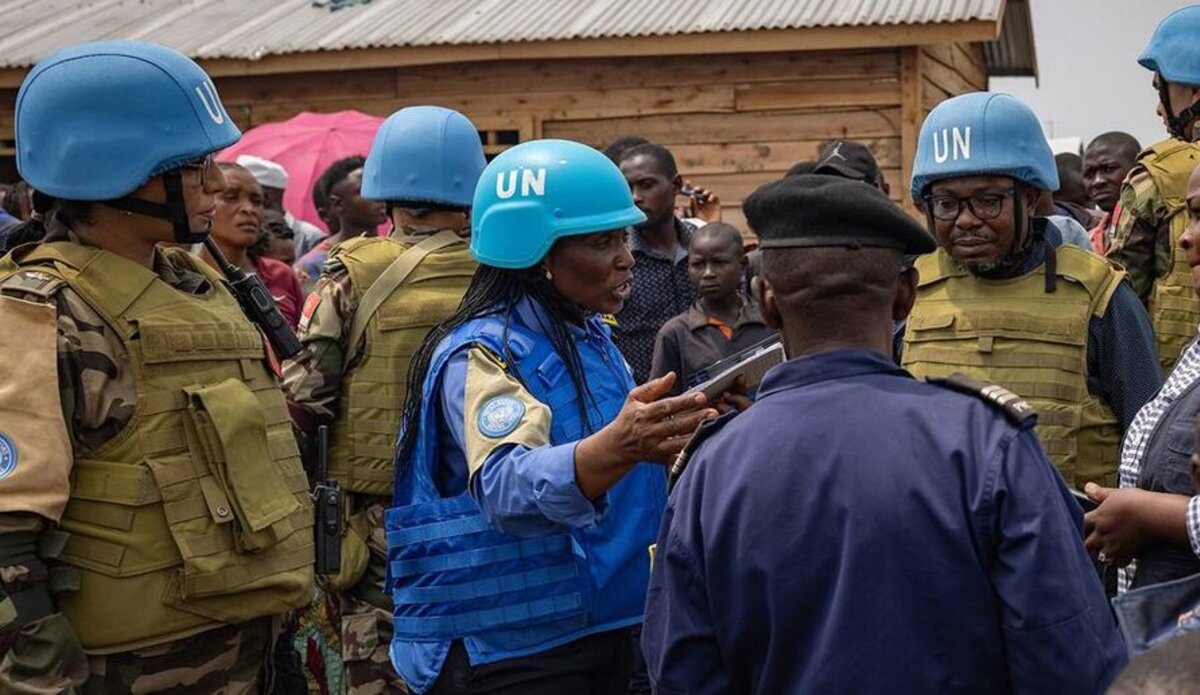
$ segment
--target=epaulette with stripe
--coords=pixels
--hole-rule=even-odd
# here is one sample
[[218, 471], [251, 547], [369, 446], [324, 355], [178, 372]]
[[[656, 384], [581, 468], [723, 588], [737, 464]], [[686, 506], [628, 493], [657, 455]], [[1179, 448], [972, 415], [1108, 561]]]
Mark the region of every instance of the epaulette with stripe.
[[945, 378], [927, 378], [926, 382], [947, 387], [962, 393], [978, 397], [1001, 410], [1012, 424], [1019, 426], [1036, 417], [1038, 412], [1024, 399], [1003, 387], [968, 377], [960, 372]]

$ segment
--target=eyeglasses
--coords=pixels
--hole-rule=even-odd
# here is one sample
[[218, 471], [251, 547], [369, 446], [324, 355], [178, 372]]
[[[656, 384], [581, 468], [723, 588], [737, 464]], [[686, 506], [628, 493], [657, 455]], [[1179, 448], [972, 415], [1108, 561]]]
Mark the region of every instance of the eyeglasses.
[[214, 162], [212, 155], [208, 155], [198, 161], [180, 165], [179, 169], [191, 169], [199, 171], [199, 182], [202, 189], [206, 184]]
[[1009, 189], [1001, 193], [977, 193], [967, 198], [961, 198], [951, 195], [927, 195], [924, 200], [933, 217], [938, 220], [945, 221], [953, 221], [958, 218], [965, 203], [974, 216], [981, 220], [990, 220], [999, 216], [1003, 209], [1005, 200], [1014, 194], [1014, 189]]

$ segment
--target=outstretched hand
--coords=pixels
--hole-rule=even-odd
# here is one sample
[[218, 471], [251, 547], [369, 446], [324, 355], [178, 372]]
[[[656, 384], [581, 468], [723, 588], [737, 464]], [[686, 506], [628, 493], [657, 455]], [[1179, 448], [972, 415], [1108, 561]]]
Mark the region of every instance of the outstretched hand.
[[610, 488], [630, 469], [641, 460], [670, 464], [701, 422], [718, 416], [718, 412], [707, 406], [704, 394], [688, 394], [666, 398], [677, 377], [673, 372], [641, 385], [631, 391], [623, 407], [614, 420], [598, 432], [577, 444], [575, 456], [576, 481], [582, 492], [590, 498], [595, 498]]

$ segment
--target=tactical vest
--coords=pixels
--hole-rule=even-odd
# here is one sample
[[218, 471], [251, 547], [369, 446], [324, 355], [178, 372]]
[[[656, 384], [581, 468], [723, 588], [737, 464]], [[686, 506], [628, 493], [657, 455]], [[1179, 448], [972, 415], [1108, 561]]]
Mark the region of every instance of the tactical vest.
[[1027, 400], [1038, 412], [1037, 432], [1045, 450], [1070, 486], [1081, 487], [1090, 480], [1106, 486], [1116, 486], [1120, 435], [1119, 423], [1109, 406], [1087, 391], [1087, 344], [1090, 319], [1102, 317], [1124, 274], [1096, 256], [1072, 246], [1057, 248], [1057, 282], [1055, 292], [1045, 292], [1045, 263], [1025, 276], [1000, 280], [981, 279], [958, 267], [944, 249], [918, 259], [920, 278], [917, 300], [906, 327], [902, 366], [916, 377], [945, 377], [958, 373], [1002, 386]]
[[124, 344], [138, 395], [131, 420], [111, 441], [73, 462], [70, 498], [60, 524], [71, 535], [59, 558], [80, 570], [80, 590], [59, 595], [59, 604], [89, 654], [115, 653], [160, 644], [216, 627], [280, 613], [307, 603], [313, 588], [312, 510], [284, 398], [266, 365], [262, 338], [214, 274], [181, 251], [167, 251], [209, 277], [215, 287], [202, 296], [175, 290], [148, 269], [110, 253], [66, 241], [38, 246], [0, 267], [0, 279], [29, 267], [61, 279], [99, 313]]
[[[383, 303], [367, 325], [364, 352], [360, 361], [344, 376], [330, 448], [330, 473], [348, 491], [374, 495], [391, 495], [393, 449], [407, 394], [406, 381], [410, 361], [429, 331], [456, 310], [477, 266], [465, 243], [429, 254]], [[329, 256], [342, 262], [348, 272], [356, 306], [373, 283], [407, 247], [391, 238], [361, 237], [341, 242]], [[346, 346], [346, 359], [348, 363], [356, 346]]]
[[1148, 308], [1156, 339], [1160, 363], [1165, 373], [1169, 373], [1184, 348], [1196, 335], [1200, 319], [1200, 305], [1192, 281], [1191, 270], [1187, 263], [1186, 254], [1180, 247], [1179, 241], [1189, 224], [1186, 200], [1187, 182], [1192, 172], [1200, 162], [1200, 145], [1169, 138], [1144, 150], [1139, 162], [1154, 183], [1169, 226], [1170, 246], [1170, 260], [1166, 275], [1155, 279], [1148, 304]]
[[[563, 363], [544, 336], [495, 315], [467, 322], [438, 345], [425, 382], [422, 413], [410, 465], [397, 473], [396, 504], [386, 515], [389, 569], [388, 588], [393, 597], [395, 630], [391, 652], [393, 665], [415, 691], [422, 692], [438, 674], [450, 640], [462, 638], [472, 665], [539, 652], [595, 632], [616, 629], [640, 622], [649, 572], [648, 545], [653, 542], [667, 500], [663, 466], [640, 463], [609, 491], [609, 511], [596, 526], [529, 538], [514, 537], [492, 529], [469, 493], [442, 499], [434, 483], [441, 463], [438, 432], [440, 375], [450, 357], [465, 345], [480, 345], [498, 355], [508, 353], [516, 362], [506, 366], [552, 414], [550, 445], [575, 442], [590, 433], [584, 426], [572, 382]], [[588, 338], [575, 338], [590, 390], [589, 415], [592, 432], [615, 419], [634, 383], [625, 363], [599, 320], [594, 318]]]

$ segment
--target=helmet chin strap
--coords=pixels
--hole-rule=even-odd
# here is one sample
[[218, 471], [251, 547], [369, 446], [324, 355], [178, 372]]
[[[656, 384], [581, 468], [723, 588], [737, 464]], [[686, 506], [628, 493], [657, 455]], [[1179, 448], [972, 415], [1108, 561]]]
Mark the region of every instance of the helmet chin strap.
[[1161, 104], [1166, 115], [1167, 128], [1171, 136], [1187, 141], [1192, 139], [1190, 134], [1186, 132], [1188, 127], [1200, 114], [1200, 103], [1194, 103], [1176, 115], [1171, 105], [1168, 89], [1168, 83], [1159, 73], [1158, 90]]
[[197, 232], [191, 231], [183, 190], [181, 173], [177, 169], [163, 173], [162, 178], [166, 195], [165, 205], [129, 196], [102, 202], [105, 206], [144, 216], [167, 220], [172, 224], [174, 241], [178, 243], [192, 244], [202, 242], [209, 234], [208, 230]]

